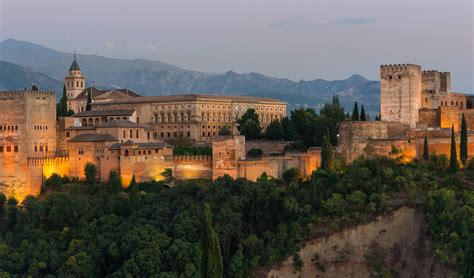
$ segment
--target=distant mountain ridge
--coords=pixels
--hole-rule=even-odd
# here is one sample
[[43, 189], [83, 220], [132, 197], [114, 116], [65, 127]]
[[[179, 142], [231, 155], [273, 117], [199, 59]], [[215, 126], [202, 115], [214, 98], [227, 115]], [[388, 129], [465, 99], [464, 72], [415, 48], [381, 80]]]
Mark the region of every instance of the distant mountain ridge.
[[[231, 71], [221, 74], [192, 71], [157, 61], [138, 59], [129, 60], [109, 58], [96, 55], [84, 55], [78, 54], [77, 59], [89, 85], [93, 84], [100, 87], [126, 87], [145, 95], [167, 95], [187, 93], [203, 93], [245, 95], [276, 98], [288, 102], [291, 108], [304, 105], [311, 106], [319, 106], [326, 102], [330, 101], [333, 95], [339, 95], [342, 102], [349, 111], [355, 100], [364, 105], [368, 111], [379, 111], [379, 81], [370, 81], [359, 75], [354, 75], [344, 80], [327, 81], [322, 79], [307, 81], [301, 80], [297, 82], [287, 79], [270, 77], [254, 72], [241, 74]], [[9, 88], [18, 86], [18, 80], [31, 83], [35, 80], [41, 88], [46, 88], [57, 82], [61, 83], [72, 61], [73, 54], [58, 51], [36, 44], [8, 39], [0, 43], [0, 59], [11, 64], [0, 63], [0, 71], [7, 73], [13, 73], [13, 63], [32, 71], [15, 71], [16, 74], [24, 74], [21, 78], [8, 75], [1, 78], [0, 88]], [[33, 79], [33, 73], [40, 73], [52, 80], [41, 79], [38, 75]], [[23, 84], [22, 88], [31, 84]], [[44, 80], [44, 85], [39, 81]]]

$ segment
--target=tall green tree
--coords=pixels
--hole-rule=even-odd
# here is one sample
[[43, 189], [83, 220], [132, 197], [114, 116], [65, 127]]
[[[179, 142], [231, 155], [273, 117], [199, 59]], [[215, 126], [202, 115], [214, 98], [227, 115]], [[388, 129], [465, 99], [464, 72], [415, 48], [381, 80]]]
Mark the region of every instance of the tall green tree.
[[284, 132], [283, 125], [282, 125], [280, 120], [273, 120], [267, 127], [265, 133], [265, 138], [271, 140], [279, 140], [283, 139], [285, 135]]
[[91, 111], [92, 107], [92, 103], [93, 101], [92, 96], [92, 92], [90, 89], [87, 95], [87, 98], [86, 111]]
[[352, 121], [359, 121], [360, 117], [359, 119], [359, 113], [357, 101], [356, 103], [355, 101], [353, 110], [352, 115]]
[[132, 211], [135, 211], [139, 209], [141, 204], [141, 199], [139, 193], [139, 186], [136, 182], [135, 177], [133, 174], [132, 179], [129, 185], [129, 201]]
[[57, 112], [58, 116], [66, 116], [68, 113], [67, 102], [67, 98], [66, 87], [67, 86], [63, 85], [63, 93], [59, 103], [58, 111]]
[[360, 121], [366, 121], [367, 119], [367, 118], [364, 107], [362, 104], [361, 108], [360, 117]]
[[332, 159], [332, 146], [329, 137], [329, 130], [325, 136], [324, 135], [321, 153], [321, 169], [326, 171], [331, 169], [330, 168]]
[[458, 172], [458, 162], [457, 158], [456, 145], [454, 129], [454, 124], [452, 127], [451, 141], [450, 158], [450, 174], [454, 174]]
[[87, 162], [84, 168], [84, 172], [87, 184], [91, 185], [95, 185], [96, 183], [97, 168], [96, 165], [90, 162]]
[[223, 277], [223, 262], [220, 247], [218, 236], [215, 232], [212, 223], [211, 214], [211, 210], [209, 204], [205, 204], [204, 208], [204, 212], [202, 232], [202, 263], [201, 267], [202, 277], [211, 278], [219, 278]]
[[313, 206], [315, 209], [318, 203], [317, 183], [317, 181], [314, 171], [311, 177], [310, 188], [310, 200], [311, 206]]
[[424, 138], [423, 154], [423, 158], [425, 161], [429, 160], [429, 153], [428, 140], [426, 135]]
[[465, 167], [468, 157], [468, 141], [467, 126], [466, 119], [464, 114], [462, 114], [461, 130], [460, 139], [460, 159]]
[[260, 122], [258, 116], [254, 108], [249, 108], [244, 114], [238, 121], [239, 125], [239, 129], [240, 133], [246, 137], [246, 139], [257, 139], [261, 137], [261, 131]]

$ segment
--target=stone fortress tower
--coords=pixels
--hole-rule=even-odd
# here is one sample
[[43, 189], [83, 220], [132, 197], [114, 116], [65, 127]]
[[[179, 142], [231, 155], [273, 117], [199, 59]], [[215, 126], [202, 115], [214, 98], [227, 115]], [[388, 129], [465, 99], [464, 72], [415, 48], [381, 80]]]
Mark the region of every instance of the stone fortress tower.
[[421, 100], [422, 90], [422, 71], [420, 65], [407, 64], [399, 65], [382, 65], [380, 69], [381, 102], [381, 117], [383, 121], [394, 122], [398, 122], [409, 125], [412, 128], [416, 127], [419, 117], [419, 110], [422, 106]]
[[68, 110], [76, 111], [72, 100], [76, 99], [83, 91], [85, 87], [85, 77], [83, 76], [80, 68], [76, 58], [76, 54], [74, 51], [74, 59], [69, 69], [69, 74], [65, 78], [64, 82], [66, 89], [66, 93], [68, 100]]
[[434, 70], [422, 71], [422, 104], [424, 108], [431, 109], [436, 109], [441, 106], [441, 96], [446, 96], [450, 93], [451, 89], [451, 78], [449, 72], [441, 72]]

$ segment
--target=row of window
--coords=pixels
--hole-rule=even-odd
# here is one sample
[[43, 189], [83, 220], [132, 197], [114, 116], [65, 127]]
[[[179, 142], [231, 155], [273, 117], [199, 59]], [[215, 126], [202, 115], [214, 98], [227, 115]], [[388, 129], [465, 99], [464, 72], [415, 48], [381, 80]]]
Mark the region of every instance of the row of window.
[[[460, 103], [460, 107], [463, 108], [464, 106], [463, 102], [461, 101], [462, 102], [455, 101], [457, 102], [451, 101], [451, 106], [459, 106]], [[446, 106], [447, 108], [448, 104], [448, 101], [441, 101], [441, 105], [444, 106]]]
[[6, 126], [8, 125], [1, 126], [0, 124], [0, 132], [1, 130], [8, 131], [18, 130], [18, 126], [16, 125], [10, 125]]
[[[131, 128], [129, 131], [129, 138], [132, 139], [133, 137], [133, 131]], [[136, 134], [135, 138], [139, 138], [139, 133], [140, 133], [138, 129], [136, 130], [135, 131], [135, 136]], [[123, 130], [123, 138], [127, 138], [127, 134], [126, 130]], [[149, 135], [148, 136], [149, 138]]]
[[6, 146], [0, 145], [0, 153], [7, 152], [17, 152], [19, 151], [19, 147], [16, 145], [13, 146], [9, 145]]
[[[82, 87], [80, 88], [84, 87], [84, 85], [83, 81], [76, 81], [76, 87]], [[70, 88], [74, 86], [74, 81], [68, 81], [67, 83], [67, 87]]]
[[33, 126], [34, 130], [48, 130], [48, 126], [46, 125], [35, 125]]
[[48, 152], [48, 145], [35, 145], [34, 148], [34, 152]]

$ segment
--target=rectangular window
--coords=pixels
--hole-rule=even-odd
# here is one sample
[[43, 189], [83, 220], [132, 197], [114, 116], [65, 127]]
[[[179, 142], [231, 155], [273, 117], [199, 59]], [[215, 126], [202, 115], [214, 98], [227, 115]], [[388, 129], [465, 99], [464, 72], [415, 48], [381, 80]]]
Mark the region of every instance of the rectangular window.
[[187, 136], [189, 139], [190, 135], [190, 132], [187, 132]]
[[133, 130], [131, 130], [129, 131], [130, 135], [130, 138], [133, 138]]
[[162, 131], [160, 135], [161, 135], [161, 139], [162, 138], [164, 137], [164, 133]]
[[14, 146], [14, 152], [18, 152], [19, 150], [18, 146]]
[[126, 131], [124, 129], [123, 134], [123, 138], [126, 138]]
[[68, 137], [70, 137], [70, 132], [66, 132], [66, 137], [70, 138]]
[[147, 139], [150, 139], [150, 132], [147, 132]]
[[170, 136], [171, 138], [171, 135], [169, 131], [167, 134], [168, 139]]
[[137, 117], [137, 123], [141, 122], [139, 121], [139, 117]]
[[7, 152], [11, 152], [11, 146], [7, 146], [6, 150]]
[[43, 152], [43, 146], [40, 146], [39, 149], [40, 152]]
[[139, 130], [136, 130], [136, 138], [139, 138]]
[[4, 151], [4, 147], [2, 146], [0, 146], [0, 153], [3, 153]]

